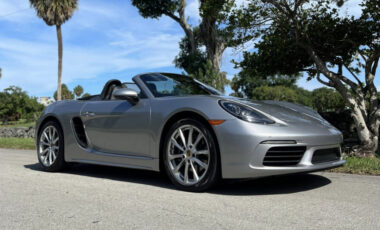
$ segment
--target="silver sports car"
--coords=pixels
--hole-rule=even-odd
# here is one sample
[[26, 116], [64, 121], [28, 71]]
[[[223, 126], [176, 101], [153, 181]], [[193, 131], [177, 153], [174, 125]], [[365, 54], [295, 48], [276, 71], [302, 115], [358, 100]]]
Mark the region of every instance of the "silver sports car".
[[38, 160], [46, 171], [60, 171], [70, 162], [75, 162], [125, 167], [158, 171], [165, 171], [174, 185], [181, 189], [191, 191], [202, 191], [213, 185], [221, 178], [255, 178], [274, 175], [317, 171], [340, 166], [346, 162], [341, 158], [340, 144], [343, 135], [314, 111], [309, 108], [290, 103], [275, 101], [250, 101], [243, 99], [224, 96], [213, 88], [187, 76], [165, 73], [148, 73], [135, 76], [132, 83], [123, 83], [118, 80], [109, 80], [100, 94], [77, 100], [59, 101], [47, 107], [36, 124], [36, 140]]

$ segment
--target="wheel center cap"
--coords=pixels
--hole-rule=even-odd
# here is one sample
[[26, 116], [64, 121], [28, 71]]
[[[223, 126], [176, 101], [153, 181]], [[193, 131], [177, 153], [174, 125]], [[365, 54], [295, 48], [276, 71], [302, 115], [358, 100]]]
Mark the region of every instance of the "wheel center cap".
[[190, 157], [191, 156], [191, 152], [192, 151], [188, 150], [186, 152], [186, 157]]

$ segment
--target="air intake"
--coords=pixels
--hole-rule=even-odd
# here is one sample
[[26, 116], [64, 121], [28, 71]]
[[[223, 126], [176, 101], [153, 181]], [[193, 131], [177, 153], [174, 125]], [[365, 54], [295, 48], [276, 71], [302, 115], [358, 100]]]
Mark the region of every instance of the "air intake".
[[74, 117], [72, 121], [75, 135], [77, 139], [78, 142], [82, 147], [87, 148], [87, 141], [85, 133], [84, 126], [82, 120], [78, 117]]
[[320, 149], [315, 151], [312, 158], [312, 163], [315, 164], [327, 162], [339, 160], [341, 156], [339, 148], [331, 148], [327, 149]]
[[273, 147], [268, 150], [265, 156], [263, 163], [264, 166], [293, 166], [298, 164], [302, 158], [306, 150], [306, 146], [285, 146], [283, 147]]

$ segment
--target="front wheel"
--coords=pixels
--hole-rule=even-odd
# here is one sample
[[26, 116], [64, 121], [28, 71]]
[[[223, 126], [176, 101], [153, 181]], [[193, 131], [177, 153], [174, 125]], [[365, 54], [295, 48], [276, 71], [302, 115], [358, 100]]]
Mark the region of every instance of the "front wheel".
[[165, 139], [164, 154], [163, 160], [166, 172], [173, 184], [182, 190], [199, 192], [205, 190], [213, 185], [219, 179], [218, 158], [217, 149], [213, 138], [209, 128], [202, 123], [193, 119], [187, 118], [178, 121], [172, 125]]
[[63, 132], [60, 126], [57, 122], [53, 121], [49, 121], [42, 126], [38, 135], [37, 140], [37, 154], [39, 162], [45, 171], [56, 172], [54, 171], [59, 171], [65, 168], [66, 164], [64, 160], [64, 145]]

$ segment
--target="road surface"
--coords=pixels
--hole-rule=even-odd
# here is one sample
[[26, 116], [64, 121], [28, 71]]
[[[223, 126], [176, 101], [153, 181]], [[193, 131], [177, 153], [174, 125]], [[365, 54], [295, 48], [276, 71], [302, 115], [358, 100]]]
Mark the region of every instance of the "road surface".
[[127, 169], [79, 164], [62, 173], [51, 173], [43, 172], [37, 162], [35, 151], [0, 149], [0, 229], [205, 229], [380, 229], [380, 177], [325, 173], [286, 176], [241, 182], [233, 181], [225, 181], [214, 189], [204, 193], [191, 193], [175, 190], [166, 178], [159, 173]]

